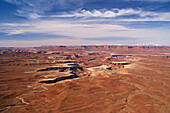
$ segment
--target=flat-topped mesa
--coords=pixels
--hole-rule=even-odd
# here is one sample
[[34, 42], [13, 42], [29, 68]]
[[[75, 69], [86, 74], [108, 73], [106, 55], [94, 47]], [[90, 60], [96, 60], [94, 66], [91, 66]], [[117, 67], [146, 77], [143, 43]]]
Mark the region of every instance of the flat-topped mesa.
[[128, 46], [115, 46], [116, 51], [118, 49], [129, 49]]
[[78, 48], [83, 49], [88, 49], [88, 46], [81, 46]]
[[66, 63], [68, 64], [63, 64], [49, 67], [42, 69], [37, 70], [37, 72], [46, 71], [55, 70], [59, 70], [59, 72], [64, 72], [71, 71], [76, 72], [85, 70], [77, 64], [75, 63]]
[[48, 57], [48, 59], [52, 59], [61, 60], [66, 60], [71, 59], [71, 55], [52, 55]]
[[94, 50], [156, 50], [154, 49], [159, 50], [170, 50], [170, 47], [168, 46], [110, 46], [104, 45], [106, 46], [80, 46], [79, 49], [83, 49]]
[[103, 48], [107, 50], [110, 49], [111, 46], [104, 46]]
[[71, 79], [79, 78], [79, 76], [74, 73], [73, 75], [66, 76], [57, 78], [52, 80], [47, 80], [41, 81], [38, 83], [44, 83], [49, 84], [56, 83], [60, 81]]
[[0, 49], [0, 56], [1, 54], [5, 54], [22, 53], [37, 53], [41, 54], [39, 53], [52, 54], [60, 54], [64, 51], [69, 50], [73, 50], [77, 49], [78, 50], [119, 50], [117, 51], [126, 50], [124, 51], [129, 50], [141, 51], [146, 50], [146, 51], [149, 50], [159, 50], [157, 51], [166, 50], [170, 50], [170, 46], [121, 46], [105, 45], [96, 46], [98, 45], [92, 45], [90, 46], [56, 46], [58, 47], [54, 46], [44, 46], [31, 48], [25, 49], [27, 48], [8, 48]]
[[59, 46], [55, 49], [58, 50], [67, 50], [69, 49], [65, 46]]
[[111, 62], [109, 66], [110, 67], [105, 68], [109, 70], [114, 70], [116, 68], [128, 68], [128, 65], [129, 67], [131, 63], [129, 62]]
[[134, 55], [124, 54], [112, 54], [111, 57], [130, 57]]
[[100, 50], [99, 46], [88, 46], [88, 48], [95, 50], [99, 48]]
[[117, 65], [128, 65], [132, 63], [127, 62], [113, 62], [110, 64]]

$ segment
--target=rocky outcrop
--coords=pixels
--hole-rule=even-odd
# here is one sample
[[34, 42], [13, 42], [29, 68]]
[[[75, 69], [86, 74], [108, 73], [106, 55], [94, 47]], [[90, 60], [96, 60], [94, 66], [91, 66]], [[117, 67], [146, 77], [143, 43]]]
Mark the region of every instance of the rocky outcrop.
[[59, 72], [63, 72], [72, 71], [76, 72], [80, 70], [83, 71], [83, 68], [78, 66], [79, 65], [72, 67], [48, 67], [44, 69], [37, 70], [38, 72], [43, 71], [57, 70], [59, 70]]
[[78, 74], [77, 76], [76, 73], [73, 74], [75, 75], [66, 76], [57, 78], [53, 80], [49, 80], [41, 81], [38, 83], [43, 83], [50, 84], [54, 83], [65, 80], [70, 79], [79, 78]]
[[55, 49], [58, 50], [67, 50], [69, 49], [65, 46], [59, 46]]

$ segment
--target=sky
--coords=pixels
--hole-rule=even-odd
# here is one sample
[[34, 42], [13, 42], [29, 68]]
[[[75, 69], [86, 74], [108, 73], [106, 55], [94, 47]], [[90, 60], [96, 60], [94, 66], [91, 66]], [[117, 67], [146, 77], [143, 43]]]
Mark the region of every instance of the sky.
[[170, 0], [0, 0], [0, 47], [31, 47], [45, 45], [156, 45], [160, 46], [163, 45], [170, 46]]

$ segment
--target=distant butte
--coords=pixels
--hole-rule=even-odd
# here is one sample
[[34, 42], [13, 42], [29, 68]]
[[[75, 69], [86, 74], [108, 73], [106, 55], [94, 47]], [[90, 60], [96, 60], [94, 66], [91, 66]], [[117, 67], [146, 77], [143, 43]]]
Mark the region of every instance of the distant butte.
[[66, 50], [69, 49], [65, 46], [59, 46], [55, 49], [58, 50]]
[[150, 50], [154, 49], [159, 50], [166, 50], [170, 49], [170, 47], [168, 46], [81, 46], [78, 48], [83, 49], [92, 49], [93, 50], [97, 49], [100, 50], [98, 49], [107, 50], [115, 50], [122, 49], [127, 50], [131, 49], [138, 50]]

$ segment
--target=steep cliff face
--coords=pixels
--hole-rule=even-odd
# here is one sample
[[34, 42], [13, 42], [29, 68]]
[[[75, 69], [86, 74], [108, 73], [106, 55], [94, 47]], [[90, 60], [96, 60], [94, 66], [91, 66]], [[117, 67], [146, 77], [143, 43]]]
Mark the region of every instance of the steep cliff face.
[[81, 46], [78, 48], [83, 49], [88, 49], [88, 46]]
[[59, 46], [55, 49], [58, 50], [67, 50], [69, 49], [65, 46]]

